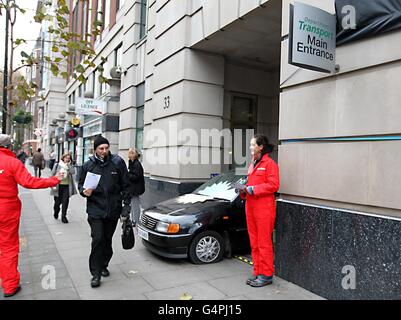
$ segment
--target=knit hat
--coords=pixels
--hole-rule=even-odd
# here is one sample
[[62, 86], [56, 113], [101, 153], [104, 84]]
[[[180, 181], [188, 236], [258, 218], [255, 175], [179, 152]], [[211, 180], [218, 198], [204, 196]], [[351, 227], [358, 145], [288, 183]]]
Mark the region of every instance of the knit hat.
[[99, 136], [95, 139], [94, 144], [94, 150], [96, 150], [99, 145], [105, 144], [110, 145], [109, 141], [105, 138], [101, 136]]
[[6, 147], [12, 144], [10, 136], [5, 134], [0, 134], [0, 146], [5, 147]]

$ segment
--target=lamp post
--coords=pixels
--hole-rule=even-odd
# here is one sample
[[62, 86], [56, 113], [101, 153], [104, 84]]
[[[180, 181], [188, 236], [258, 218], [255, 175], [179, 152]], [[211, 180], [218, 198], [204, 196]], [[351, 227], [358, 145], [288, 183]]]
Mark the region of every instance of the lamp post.
[[5, 49], [4, 58], [3, 81], [3, 97], [2, 124], [2, 133], [6, 135], [7, 123], [7, 116], [8, 110], [7, 106], [8, 102], [8, 94], [7, 90], [8, 82], [8, 61], [9, 29], [10, 12], [9, 9], [9, 0], [6, 0], [6, 15], [5, 19], [6, 23], [5, 30], [5, 43], [4, 47]]

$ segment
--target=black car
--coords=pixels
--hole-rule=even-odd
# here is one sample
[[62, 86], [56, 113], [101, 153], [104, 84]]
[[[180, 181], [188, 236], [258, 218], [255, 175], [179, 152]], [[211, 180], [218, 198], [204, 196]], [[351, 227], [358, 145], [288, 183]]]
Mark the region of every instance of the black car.
[[246, 177], [230, 173], [215, 177], [198, 187], [194, 192], [165, 201], [148, 208], [142, 212], [138, 226], [138, 234], [142, 239], [144, 245], [155, 254], [169, 258], [189, 258], [193, 263], [200, 264], [219, 262], [225, 255], [230, 256], [235, 252], [249, 252], [249, 239], [246, 226], [245, 207], [244, 201], [239, 197], [234, 188], [235, 183], [246, 184]]

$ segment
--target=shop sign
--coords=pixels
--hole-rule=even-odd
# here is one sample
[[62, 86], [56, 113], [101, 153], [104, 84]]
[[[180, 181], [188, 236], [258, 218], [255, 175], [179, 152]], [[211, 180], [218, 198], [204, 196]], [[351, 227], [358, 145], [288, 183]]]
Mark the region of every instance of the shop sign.
[[100, 116], [104, 114], [106, 109], [106, 102], [102, 100], [98, 100], [86, 98], [77, 98], [76, 101], [75, 109], [75, 113], [79, 115], [95, 115]]

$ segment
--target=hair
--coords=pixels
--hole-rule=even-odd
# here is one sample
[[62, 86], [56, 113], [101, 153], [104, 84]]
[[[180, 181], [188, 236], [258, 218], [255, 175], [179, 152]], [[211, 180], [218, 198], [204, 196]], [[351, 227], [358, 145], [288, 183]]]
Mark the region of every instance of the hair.
[[72, 161], [71, 156], [69, 153], [65, 153], [61, 156], [61, 160], [64, 161], [64, 158], [67, 156], [69, 156]]
[[268, 138], [264, 135], [259, 134], [255, 134], [254, 137], [258, 146], [263, 146], [262, 152], [261, 150], [262, 155], [273, 152], [274, 148], [274, 145], [269, 143], [269, 142]]
[[133, 152], [131, 151], [135, 152], [135, 153], [137, 157], [135, 158], [140, 159], [141, 155], [137, 149], [135, 148], [129, 148], [128, 152]]
[[40, 152], [41, 152], [41, 148], [38, 148], [37, 151]]

